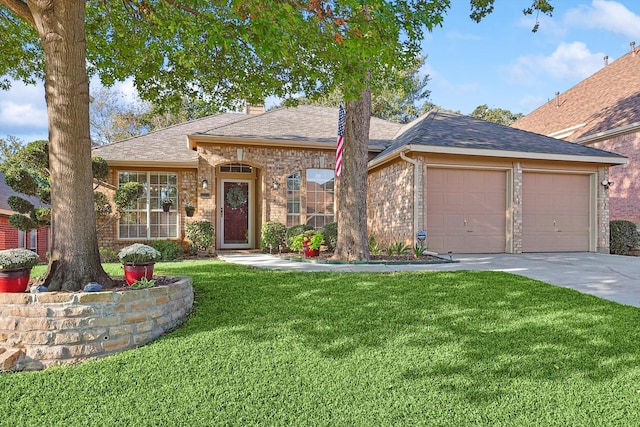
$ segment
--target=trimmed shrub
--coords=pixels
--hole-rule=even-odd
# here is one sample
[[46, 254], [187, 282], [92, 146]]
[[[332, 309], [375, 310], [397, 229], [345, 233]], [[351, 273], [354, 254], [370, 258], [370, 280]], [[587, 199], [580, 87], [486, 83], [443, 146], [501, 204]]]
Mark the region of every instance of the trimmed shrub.
[[332, 222], [324, 225], [324, 226], [321, 232], [324, 237], [324, 242], [327, 247], [328, 251], [334, 251], [337, 243], [338, 230], [338, 226], [337, 222]]
[[109, 247], [100, 247], [99, 250], [101, 261], [105, 263], [110, 262], [119, 262], [119, 259], [117, 253], [113, 248]]
[[308, 230], [313, 230], [314, 228], [307, 224], [298, 224], [288, 228], [285, 235], [285, 239], [287, 247], [291, 249], [292, 242], [295, 237], [303, 233]]
[[627, 255], [639, 244], [639, 237], [636, 224], [630, 221], [622, 220], [615, 220], [610, 222], [610, 254]]
[[287, 228], [284, 224], [272, 221], [263, 223], [261, 230], [261, 247], [263, 251], [269, 251], [269, 245], [271, 244], [273, 250], [278, 250], [279, 245], [284, 245]]
[[209, 221], [194, 221], [186, 224], [186, 237], [197, 247], [199, 252], [207, 252], [213, 244], [214, 225]]
[[162, 260], [165, 261], [175, 260], [184, 254], [182, 247], [177, 243], [173, 241], [169, 240], [157, 240], [152, 242], [151, 246], [160, 252], [162, 256]]

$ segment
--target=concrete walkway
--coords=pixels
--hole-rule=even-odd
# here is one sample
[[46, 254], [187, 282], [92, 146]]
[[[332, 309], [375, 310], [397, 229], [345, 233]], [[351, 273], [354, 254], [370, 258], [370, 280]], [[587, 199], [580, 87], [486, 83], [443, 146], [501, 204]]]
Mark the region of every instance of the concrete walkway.
[[283, 270], [345, 272], [443, 271], [464, 270], [483, 270], [502, 271], [517, 274], [549, 283], [573, 289], [623, 304], [640, 307], [640, 258], [589, 253], [544, 253], [515, 255], [509, 254], [466, 255], [462, 254], [454, 254], [453, 259], [457, 263], [392, 265], [376, 264], [326, 264], [290, 261], [266, 254], [256, 253], [221, 253], [218, 257], [228, 262], [263, 268]]

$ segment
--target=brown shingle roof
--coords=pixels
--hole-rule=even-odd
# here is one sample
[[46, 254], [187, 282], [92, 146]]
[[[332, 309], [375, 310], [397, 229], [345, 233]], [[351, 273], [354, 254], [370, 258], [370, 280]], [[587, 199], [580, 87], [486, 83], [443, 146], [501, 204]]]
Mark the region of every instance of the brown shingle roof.
[[233, 113], [222, 113], [172, 126], [140, 136], [97, 147], [92, 150], [92, 155], [101, 157], [108, 161], [125, 161], [177, 163], [197, 165], [197, 153], [188, 147], [187, 135], [206, 131], [238, 121], [246, 119], [253, 116]]
[[[542, 134], [554, 136], [572, 141], [605, 131], [640, 122], [640, 50], [635, 54], [631, 52], [606, 66], [594, 74], [514, 123], [512, 127]], [[574, 127], [573, 131], [568, 131], [564, 134], [557, 133]]]
[[[299, 141], [309, 141], [335, 143], [337, 135], [338, 117], [338, 108], [303, 105], [293, 108], [280, 108], [257, 116], [247, 116], [246, 120], [236, 122], [204, 132], [198, 132], [204, 135]], [[371, 117], [370, 144], [377, 145], [386, 145], [402, 127], [402, 125]]]

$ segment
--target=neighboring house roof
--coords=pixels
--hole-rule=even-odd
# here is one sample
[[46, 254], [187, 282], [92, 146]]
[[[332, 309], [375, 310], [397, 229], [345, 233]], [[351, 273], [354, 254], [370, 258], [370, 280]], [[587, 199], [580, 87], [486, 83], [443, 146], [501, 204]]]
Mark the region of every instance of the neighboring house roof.
[[[254, 139], [270, 139], [282, 141], [309, 141], [335, 144], [337, 136], [338, 118], [337, 108], [304, 105], [293, 108], [283, 108], [272, 110], [260, 115], [248, 116], [246, 120], [239, 121], [210, 130], [197, 133], [201, 135]], [[386, 146], [403, 125], [372, 117], [369, 134], [370, 140], [370, 145]]]
[[603, 67], [599, 71], [512, 124], [512, 127], [572, 141], [594, 138], [599, 134], [611, 130], [632, 127], [640, 127], [640, 50], [636, 50]]
[[169, 163], [173, 165], [197, 166], [197, 153], [189, 148], [187, 142], [188, 135], [200, 132], [206, 132], [224, 125], [252, 117], [244, 114], [234, 113], [222, 113], [172, 126], [142, 135], [113, 143], [93, 148], [92, 155], [99, 156], [111, 163], [132, 164], [138, 164], [142, 162]]
[[16, 212], [11, 209], [8, 203], [8, 198], [14, 195], [18, 196], [30, 202], [37, 207], [43, 206], [40, 201], [36, 197], [28, 196], [16, 192], [7, 185], [5, 181], [5, 177], [4, 173], [0, 173], [0, 214], [10, 215]]
[[405, 126], [390, 145], [370, 163], [377, 164], [401, 151], [411, 151], [458, 154], [557, 160], [567, 160], [618, 164], [626, 162], [625, 158], [614, 153], [560, 140], [459, 114], [442, 111], [432, 111]]

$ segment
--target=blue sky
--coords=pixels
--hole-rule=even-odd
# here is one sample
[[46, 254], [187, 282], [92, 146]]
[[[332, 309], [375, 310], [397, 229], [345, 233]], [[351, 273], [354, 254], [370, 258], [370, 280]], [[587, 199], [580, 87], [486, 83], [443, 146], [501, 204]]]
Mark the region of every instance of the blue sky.
[[[483, 103], [493, 108], [502, 108], [526, 114], [554, 97], [556, 91], [563, 92], [603, 67], [605, 54], [611, 62], [630, 51], [630, 42], [635, 40], [640, 48], [640, 0], [552, 0], [555, 10], [552, 17], [540, 16], [540, 30], [536, 33], [531, 33], [536, 17], [525, 17], [521, 10], [530, 4], [530, 0], [496, 0], [494, 12], [477, 25], [469, 19], [469, 2], [465, 0], [452, 0], [453, 5], [444, 20], [443, 27], [434, 29], [425, 39], [423, 52], [427, 57], [424, 72], [430, 75], [431, 101], [444, 108], [468, 114]], [[12, 134], [27, 142], [47, 138], [47, 121], [42, 84], [30, 87], [16, 82], [10, 91], [0, 93], [0, 139]], [[136, 93], [130, 83], [124, 83], [119, 86], [126, 100], [133, 102]]]

